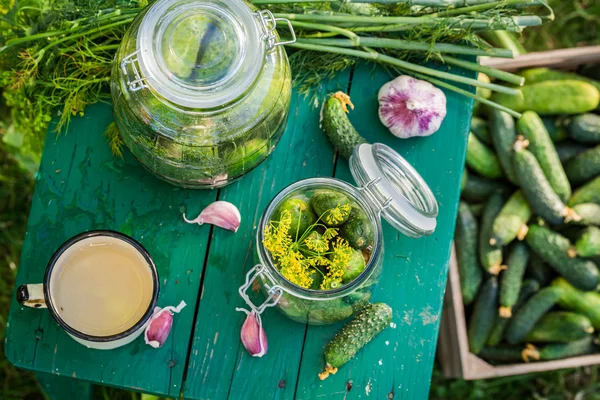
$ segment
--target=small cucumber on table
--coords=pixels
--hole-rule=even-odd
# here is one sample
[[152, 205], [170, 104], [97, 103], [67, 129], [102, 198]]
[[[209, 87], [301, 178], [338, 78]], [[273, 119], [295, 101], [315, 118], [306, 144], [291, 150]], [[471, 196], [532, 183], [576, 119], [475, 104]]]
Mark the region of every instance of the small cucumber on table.
[[600, 176], [598, 176], [577, 189], [567, 204], [572, 207], [579, 204], [586, 203], [593, 203], [600, 204]]
[[549, 344], [542, 347], [538, 348], [530, 344], [528, 344], [522, 353], [524, 362], [535, 361], [546, 361], [573, 357], [587, 354], [594, 353], [596, 349], [592, 335], [588, 335], [582, 339], [567, 343], [561, 343]]
[[497, 313], [498, 285], [497, 277], [493, 276], [488, 279], [482, 287], [477, 297], [469, 323], [468, 330], [468, 340], [470, 352], [477, 354], [481, 351], [485, 344], [494, 327], [495, 317]]
[[349, 105], [353, 109], [354, 107], [348, 95], [342, 92], [337, 92], [329, 96], [329, 97], [323, 104], [321, 112], [321, 125], [328, 138], [341, 155], [348, 159], [356, 146], [367, 142], [356, 130], [348, 118], [347, 114]]
[[520, 242], [516, 242], [511, 247], [506, 263], [507, 268], [502, 274], [500, 282], [500, 299], [499, 301], [500, 307], [498, 311], [499, 315], [504, 318], [510, 318], [512, 315], [512, 308], [517, 302], [525, 271], [529, 258], [529, 250], [526, 244]]
[[587, 181], [592, 178], [600, 174], [600, 145], [598, 145], [593, 148], [587, 150], [575, 156], [566, 162], [564, 166], [565, 171], [570, 182], [576, 185]]
[[517, 311], [510, 321], [505, 334], [506, 341], [511, 344], [517, 344], [523, 342], [529, 333], [540, 319], [559, 301], [562, 291], [560, 287], [546, 287], [535, 294]]
[[578, 219], [571, 209], [565, 205], [561, 199], [554, 191], [551, 185], [534, 155], [526, 149], [527, 145], [527, 140], [517, 140], [513, 157], [513, 163], [519, 184], [524, 195], [531, 207], [533, 212], [552, 224], [560, 224], [566, 219]]
[[471, 132], [476, 135], [479, 140], [487, 145], [491, 145], [492, 143], [490, 135], [486, 121], [481, 118], [474, 116], [471, 121]]
[[491, 244], [492, 232], [493, 224], [504, 203], [503, 195], [495, 194], [489, 198], [485, 205], [481, 219], [481, 224], [479, 236], [479, 256], [481, 265], [486, 272], [493, 275], [497, 275], [505, 268], [502, 264], [502, 249], [498, 246]]
[[481, 285], [483, 273], [479, 264], [477, 243], [479, 230], [476, 220], [467, 204], [461, 201], [459, 204], [457, 221], [455, 231], [455, 245], [463, 302], [466, 306], [473, 301]]
[[568, 135], [562, 124], [562, 118], [544, 117], [542, 121], [553, 143], [558, 143], [563, 141], [568, 138]]
[[582, 257], [591, 257], [600, 256], [600, 228], [595, 226], [590, 226], [585, 229], [577, 240], [575, 246], [578, 255]]
[[535, 156], [547, 179], [554, 191], [564, 203], [571, 197], [571, 187], [552, 141], [540, 117], [535, 112], [529, 111], [525, 111], [517, 122], [517, 131], [529, 141], [527, 149]]
[[513, 145], [516, 139], [516, 131], [514, 119], [510, 114], [494, 109], [490, 109], [490, 135], [501, 166], [509, 181], [516, 184], [516, 180], [512, 163], [512, 159]]
[[590, 320], [585, 316], [577, 313], [565, 311], [558, 311], [554, 312], [549, 312], [540, 319], [526, 337], [526, 342], [543, 343], [566, 343], [579, 340], [593, 333], [594, 329]]
[[559, 143], [555, 146], [558, 156], [560, 160], [563, 165], [569, 160], [581, 153], [589, 149], [590, 147], [586, 145], [569, 140]]
[[392, 310], [387, 304], [381, 303], [376, 303], [368, 305], [359, 312], [353, 320], [343, 327], [325, 347], [324, 355], [326, 366], [325, 372], [319, 375], [322, 381], [331, 373], [335, 374], [339, 368], [353, 358], [355, 354], [374, 338], [378, 334], [389, 325], [392, 319]]
[[[513, 314], [517, 312], [520, 307], [534, 294], [540, 289], [540, 284], [536, 281], [532, 279], [524, 280], [516, 303], [513, 307]], [[511, 318], [504, 318], [499, 315], [496, 315], [494, 327], [486, 343], [489, 346], [496, 346], [503, 340], [505, 331]]]
[[474, 135], [470, 134], [468, 139], [466, 159], [466, 162], [470, 169], [476, 172], [482, 176], [491, 179], [497, 179], [503, 176], [502, 170], [498, 158], [494, 152], [484, 144]]
[[582, 291], [576, 288], [565, 279], [559, 277], [552, 282], [552, 286], [558, 287], [562, 289], [562, 294], [559, 300], [559, 306], [567, 310], [571, 310], [583, 315], [589, 319], [596, 330], [600, 330], [600, 293], [593, 291]]
[[588, 225], [600, 226], [600, 205], [593, 203], [582, 203], [574, 206], [573, 211], [581, 218], [577, 221], [571, 221], [572, 224], [589, 226]]
[[552, 280], [555, 275], [552, 269], [536, 254], [532, 253], [530, 258], [530, 262], [527, 268], [526, 272], [526, 276], [538, 282], [540, 286], [546, 287]]
[[493, 223], [492, 232], [491, 244], [501, 247], [507, 245], [516, 238], [523, 240], [527, 232], [527, 221], [531, 218], [532, 212], [531, 208], [524, 196], [521, 190], [517, 190], [506, 202], [497, 216]]
[[461, 193], [461, 198], [463, 198], [470, 202], [479, 202], [487, 200], [493, 193], [503, 192], [506, 188], [506, 185], [500, 181], [486, 179], [474, 174], [470, 173], [469, 172], [466, 184]]
[[568, 123], [567, 128], [570, 137], [581, 143], [595, 144], [600, 143], [600, 116], [595, 114], [584, 114], [573, 117]]
[[541, 115], [579, 114], [594, 110], [600, 102], [600, 93], [597, 88], [588, 83], [574, 80], [563, 80], [561, 81], [547, 81], [531, 84], [527, 84], [521, 88], [522, 96], [518, 96], [504, 93], [496, 93], [492, 96], [491, 100], [517, 112], [534, 111]]
[[492, 346], [488, 346], [484, 347], [478, 355], [481, 358], [493, 363], [509, 363], [522, 361], [522, 354], [523, 346], [519, 345], [510, 345], [502, 344], [504, 345]]
[[545, 227], [537, 225], [531, 225], [526, 240], [531, 249], [535, 253], [551, 267], [576, 287], [582, 290], [594, 290], [598, 284], [598, 268], [592, 261], [574, 256], [571, 242], [565, 237]]

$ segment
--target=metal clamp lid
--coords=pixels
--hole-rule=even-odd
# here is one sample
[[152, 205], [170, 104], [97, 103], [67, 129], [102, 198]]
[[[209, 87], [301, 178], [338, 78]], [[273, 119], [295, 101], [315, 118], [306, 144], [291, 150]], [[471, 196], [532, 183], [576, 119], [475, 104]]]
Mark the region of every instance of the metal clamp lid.
[[[267, 10], [258, 10], [256, 14], [263, 32], [260, 38], [265, 41], [267, 51], [271, 51], [277, 46], [296, 43], [296, 36], [292, 24], [288, 19], [282, 18], [275, 18], [271, 11]], [[276, 31], [277, 21], [285, 22], [292, 36], [291, 40], [276, 42], [277, 36]]]
[[[262, 265], [258, 264], [251, 269], [246, 275], [246, 279], [244, 284], [238, 290], [239, 294], [252, 311], [259, 315], [267, 308], [277, 305], [283, 294], [283, 289], [280, 285], [275, 285], [270, 276], [266, 273], [265, 269]], [[272, 285], [271, 286], [268, 291], [268, 295], [264, 302], [258, 306], [253, 303], [246, 292], [252, 285], [257, 278], [261, 275], [268, 279]], [[237, 311], [241, 311], [242, 309], [235, 308]]]

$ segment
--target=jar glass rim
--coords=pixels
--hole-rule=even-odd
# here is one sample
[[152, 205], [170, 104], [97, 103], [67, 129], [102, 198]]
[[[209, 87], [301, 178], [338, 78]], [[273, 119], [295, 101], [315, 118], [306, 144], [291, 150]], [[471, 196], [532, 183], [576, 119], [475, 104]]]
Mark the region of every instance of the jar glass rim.
[[[281, 281], [277, 283], [284, 291], [292, 295], [309, 300], [330, 300], [344, 296], [357, 290], [372, 274], [376, 270], [377, 262], [383, 250], [383, 243], [382, 228], [379, 214], [365, 198], [357, 187], [336, 178], [308, 178], [296, 182], [282, 189], [270, 202], [261, 218], [256, 237], [257, 250], [261, 264], [266, 267], [268, 273], [272, 273]], [[300, 287], [286, 279], [275, 266], [269, 252], [263, 247], [264, 231], [265, 227], [276, 208], [286, 196], [298, 189], [305, 188], [318, 188], [328, 186], [337, 188], [352, 196], [352, 200], [357, 201], [367, 214], [374, 227], [375, 232], [372, 252], [369, 260], [363, 272], [351, 282], [335, 289], [323, 290], [314, 290]]]

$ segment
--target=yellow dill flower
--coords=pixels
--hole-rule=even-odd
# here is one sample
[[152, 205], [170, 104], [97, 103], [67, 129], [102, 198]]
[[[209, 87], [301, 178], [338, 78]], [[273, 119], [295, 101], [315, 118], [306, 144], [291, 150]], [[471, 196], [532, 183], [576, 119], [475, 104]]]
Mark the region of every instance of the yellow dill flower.
[[313, 231], [302, 243], [310, 250], [314, 251], [318, 253], [322, 253], [326, 252], [329, 248], [329, 244], [327, 240], [321, 235], [317, 231]]
[[323, 239], [328, 241], [337, 236], [338, 232], [339, 231], [335, 228], [327, 228], [323, 234], [322, 237]]
[[279, 259], [280, 270], [283, 276], [289, 281], [301, 287], [307, 288], [311, 286], [313, 280], [310, 276], [309, 270], [307, 267], [308, 263], [305, 263], [304, 257], [300, 252], [290, 251], [286, 256]]
[[338, 204], [335, 208], [329, 210], [324, 217], [325, 222], [330, 225], [338, 224], [344, 221], [348, 218], [351, 209], [350, 205], [346, 204], [347, 205], [342, 205]]
[[321, 284], [321, 290], [333, 289], [341, 286], [345, 268], [351, 260], [353, 253], [353, 249], [346, 240], [338, 236], [332, 247], [332, 254], [329, 261], [328, 267], [328, 271]]
[[291, 225], [291, 216], [290, 211], [286, 210], [282, 212], [280, 221], [270, 221], [268, 226], [265, 229], [263, 243], [266, 249], [270, 251], [273, 257], [277, 258], [279, 254], [286, 254], [292, 243], [292, 239], [289, 234], [289, 230]]

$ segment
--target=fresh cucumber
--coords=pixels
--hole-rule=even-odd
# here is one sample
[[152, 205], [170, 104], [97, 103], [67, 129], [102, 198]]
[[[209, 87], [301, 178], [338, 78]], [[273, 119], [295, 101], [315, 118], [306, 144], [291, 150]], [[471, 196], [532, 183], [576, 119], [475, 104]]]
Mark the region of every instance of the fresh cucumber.
[[587, 181], [596, 176], [600, 176], [600, 144], [595, 147], [587, 150], [575, 156], [565, 163], [565, 171], [570, 182], [576, 185]]
[[470, 134], [468, 139], [466, 159], [467, 165], [473, 170], [482, 176], [491, 179], [496, 179], [503, 176], [501, 167], [498, 158], [495, 153], [484, 144], [474, 135]]
[[523, 240], [527, 232], [527, 222], [531, 217], [532, 211], [521, 190], [517, 190], [508, 200], [504, 205], [499, 213], [493, 223], [491, 243], [500, 247], [507, 245], [516, 238]]
[[478, 202], [486, 200], [494, 193], [502, 192], [506, 190], [506, 185], [500, 181], [485, 179], [475, 174], [469, 173], [467, 181], [464, 188], [461, 193], [461, 197], [471, 202]]
[[582, 290], [594, 290], [598, 284], [598, 269], [595, 264], [591, 261], [576, 257], [572, 257], [573, 255], [571, 242], [563, 236], [545, 227], [537, 225], [531, 225], [526, 238], [527, 243], [533, 251], [551, 267], [576, 287]]
[[474, 354], [478, 354], [484, 346], [494, 326], [497, 305], [498, 287], [497, 277], [491, 277], [483, 285], [477, 297], [469, 323], [468, 330], [468, 340], [470, 352]]
[[584, 230], [579, 238], [576, 242], [575, 247], [578, 255], [582, 257], [591, 257], [600, 256], [600, 228], [595, 226], [590, 226]]
[[476, 135], [479, 140], [487, 145], [491, 145], [492, 143], [490, 135], [488, 128], [487, 123], [484, 119], [474, 116], [471, 121], [471, 132]]
[[466, 306], [474, 300], [482, 281], [482, 271], [479, 264], [477, 244], [478, 236], [478, 228], [477, 221], [474, 217], [468, 205], [462, 201], [459, 203], [458, 214], [455, 230], [455, 245], [463, 302]]
[[324, 103], [321, 112], [321, 118], [322, 128], [331, 142], [341, 155], [348, 159], [356, 146], [367, 142], [356, 130], [348, 118], [347, 113], [347, 106], [354, 107], [348, 95], [342, 92], [337, 92], [329, 96], [329, 97]]
[[533, 211], [535, 213], [549, 222], [553, 224], [558, 224], [562, 223], [564, 219], [572, 214], [571, 210], [565, 205], [553, 189], [534, 155], [526, 149], [526, 141], [522, 141], [518, 140], [515, 144], [515, 152], [513, 158], [513, 163], [515, 167], [515, 171], [522, 191]]
[[392, 319], [392, 309], [387, 305], [383, 303], [374, 303], [367, 306], [360, 311], [353, 320], [343, 327], [325, 347], [324, 355], [326, 366], [326, 372], [322, 375], [320, 375], [321, 379], [325, 379], [329, 373], [335, 373], [337, 369], [345, 364], [354, 357], [354, 355], [389, 325]]
[[529, 333], [544, 314], [554, 306], [558, 301], [562, 293], [562, 289], [558, 287], [546, 287], [535, 294], [523, 305], [513, 317], [508, 326], [505, 336], [508, 343], [515, 344], [523, 342]]
[[498, 275], [503, 268], [502, 263], [502, 251], [501, 247], [491, 244], [492, 232], [493, 224], [504, 203], [503, 195], [495, 194], [489, 198], [485, 205], [481, 219], [481, 226], [479, 236], [479, 256], [481, 265], [485, 271], [493, 275]]
[[556, 144], [556, 150], [560, 160], [563, 164], [574, 157], [583, 152], [589, 149], [589, 146], [570, 140], [569, 140]]
[[[516, 313], [521, 306], [534, 294], [540, 289], [540, 284], [536, 281], [532, 279], [524, 280], [516, 303], [513, 307], [513, 313]], [[499, 315], [496, 315], [494, 327], [486, 343], [489, 346], [497, 346], [503, 339], [505, 330], [511, 318], [504, 318]]]
[[577, 221], [572, 221], [572, 224], [583, 225], [589, 225], [600, 226], [600, 205], [593, 203], [581, 203], [573, 207], [573, 211], [581, 218]]
[[559, 196], [564, 203], [571, 197], [571, 187], [552, 141], [540, 117], [535, 112], [529, 111], [525, 111], [517, 122], [517, 131], [526, 138], [529, 142], [527, 149], [535, 156], [543, 172], [555, 193]]
[[600, 176], [598, 176], [577, 189], [567, 204], [572, 207], [579, 204], [586, 203], [593, 203], [600, 204]]
[[272, 219], [275, 221], [279, 221], [283, 212], [285, 211], [290, 213], [291, 218], [291, 222], [289, 230], [289, 234], [292, 236], [293, 240], [298, 240], [313, 223], [317, 222], [317, 216], [314, 212], [307, 199], [302, 196], [294, 196], [296, 197], [289, 198], [283, 201], [279, 206], [274, 214]]
[[503, 170], [509, 181], [516, 183], [512, 161], [513, 145], [516, 139], [516, 131], [514, 119], [511, 115], [493, 108], [490, 111], [490, 135], [499, 161]]
[[352, 247], [360, 250], [372, 245], [374, 238], [374, 233], [373, 226], [368, 216], [364, 210], [356, 204], [352, 204], [351, 207], [350, 214], [347, 220], [339, 229], [340, 235], [347, 240]]
[[595, 346], [593, 340], [593, 336], [589, 335], [580, 340], [568, 343], [559, 343], [546, 345], [540, 348], [537, 348], [530, 344], [523, 350], [523, 358], [526, 363], [532, 360], [546, 361], [566, 358], [589, 354], [595, 352]]
[[555, 274], [551, 268], [536, 254], [532, 253], [530, 258], [530, 262], [527, 268], [526, 272], [526, 276], [538, 282], [540, 286], [547, 286], [552, 280]]
[[599, 115], [588, 113], [590, 114], [584, 114], [573, 117], [568, 123], [567, 128], [569, 135], [578, 142], [595, 144], [600, 143], [600, 117]]
[[512, 316], [512, 308], [516, 303], [520, 292], [524, 274], [529, 258], [529, 250], [526, 244], [518, 242], [512, 245], [508, 256], [506, 262], [507, 269], [502, 274], [500, 282], [499, 313], [500, 317], [508, 318]]
[[325, 189], [318, 189], [310, 199], [310, 204], [315, 212], [320, 222], [330, 226], [336, 227], [345, 223], [349, 219], [351, 208], [349, 198], [343, 193], [337, 190]]
[[517, 362], [522, 361], [522, 355], [521, 355], [523, 348], [521, 345], [509, 345], [503, 344], [505, 345], [493, 346], [495, 347], [488, 346], [484, 347], [481, 351], [478, 356], [488, 361], [493, 362], [505, 363], [512, 362]]
[[594, 86], [600, 91], [600, 82], [580, 75], [575, 73], [556, 70], [554, 70], [547, 68], [539, 67], [537, 68], [531, 68], [520, 72], [520, 75], [525, 78], [526, 83], [528, 84], [546, 81], [554, 81], [573, 80], [586, 82]]
[[542, 120], [545, 127], [553, 143], [557, 143], [561, 142], [568, 138], [568, 135], [566, 131], [563, 126], [561, 118], [548, 117], [544, 117]]
[[582, 291], [576, 288], [565, 279], [560, 277], [552, 281], [552, 286], [558, 287], [562, 289], [562, 294], [559, 300], [559, 305], [564, 309], [574, 311], [587, 317], [591, 322], [595, 329], [600, 330], [600, 293], [593, 291]]
[[584, 338], [595, 331], [590, 320], [585, 316], [577, 313], [565, 311], [557, 311], [555, 312], [549, 312], [540, 319], [526, 337], [526, 342], [543, 343], [550, 343], [552, 342], [563, 343], [575, 341]]
[[500, 93], [495, 93], [491, 100], [517, 112], [534, 111], [541, 115], [576, 114], [584, 113], [595, 109], [598, 105], [600, 101], [600, 94], [597, 88], [588, 83], [574, 80], [564, 80], [562, 81], [547, 81], [531, 84], [527, 84], [521, 88], [522, 96]]

